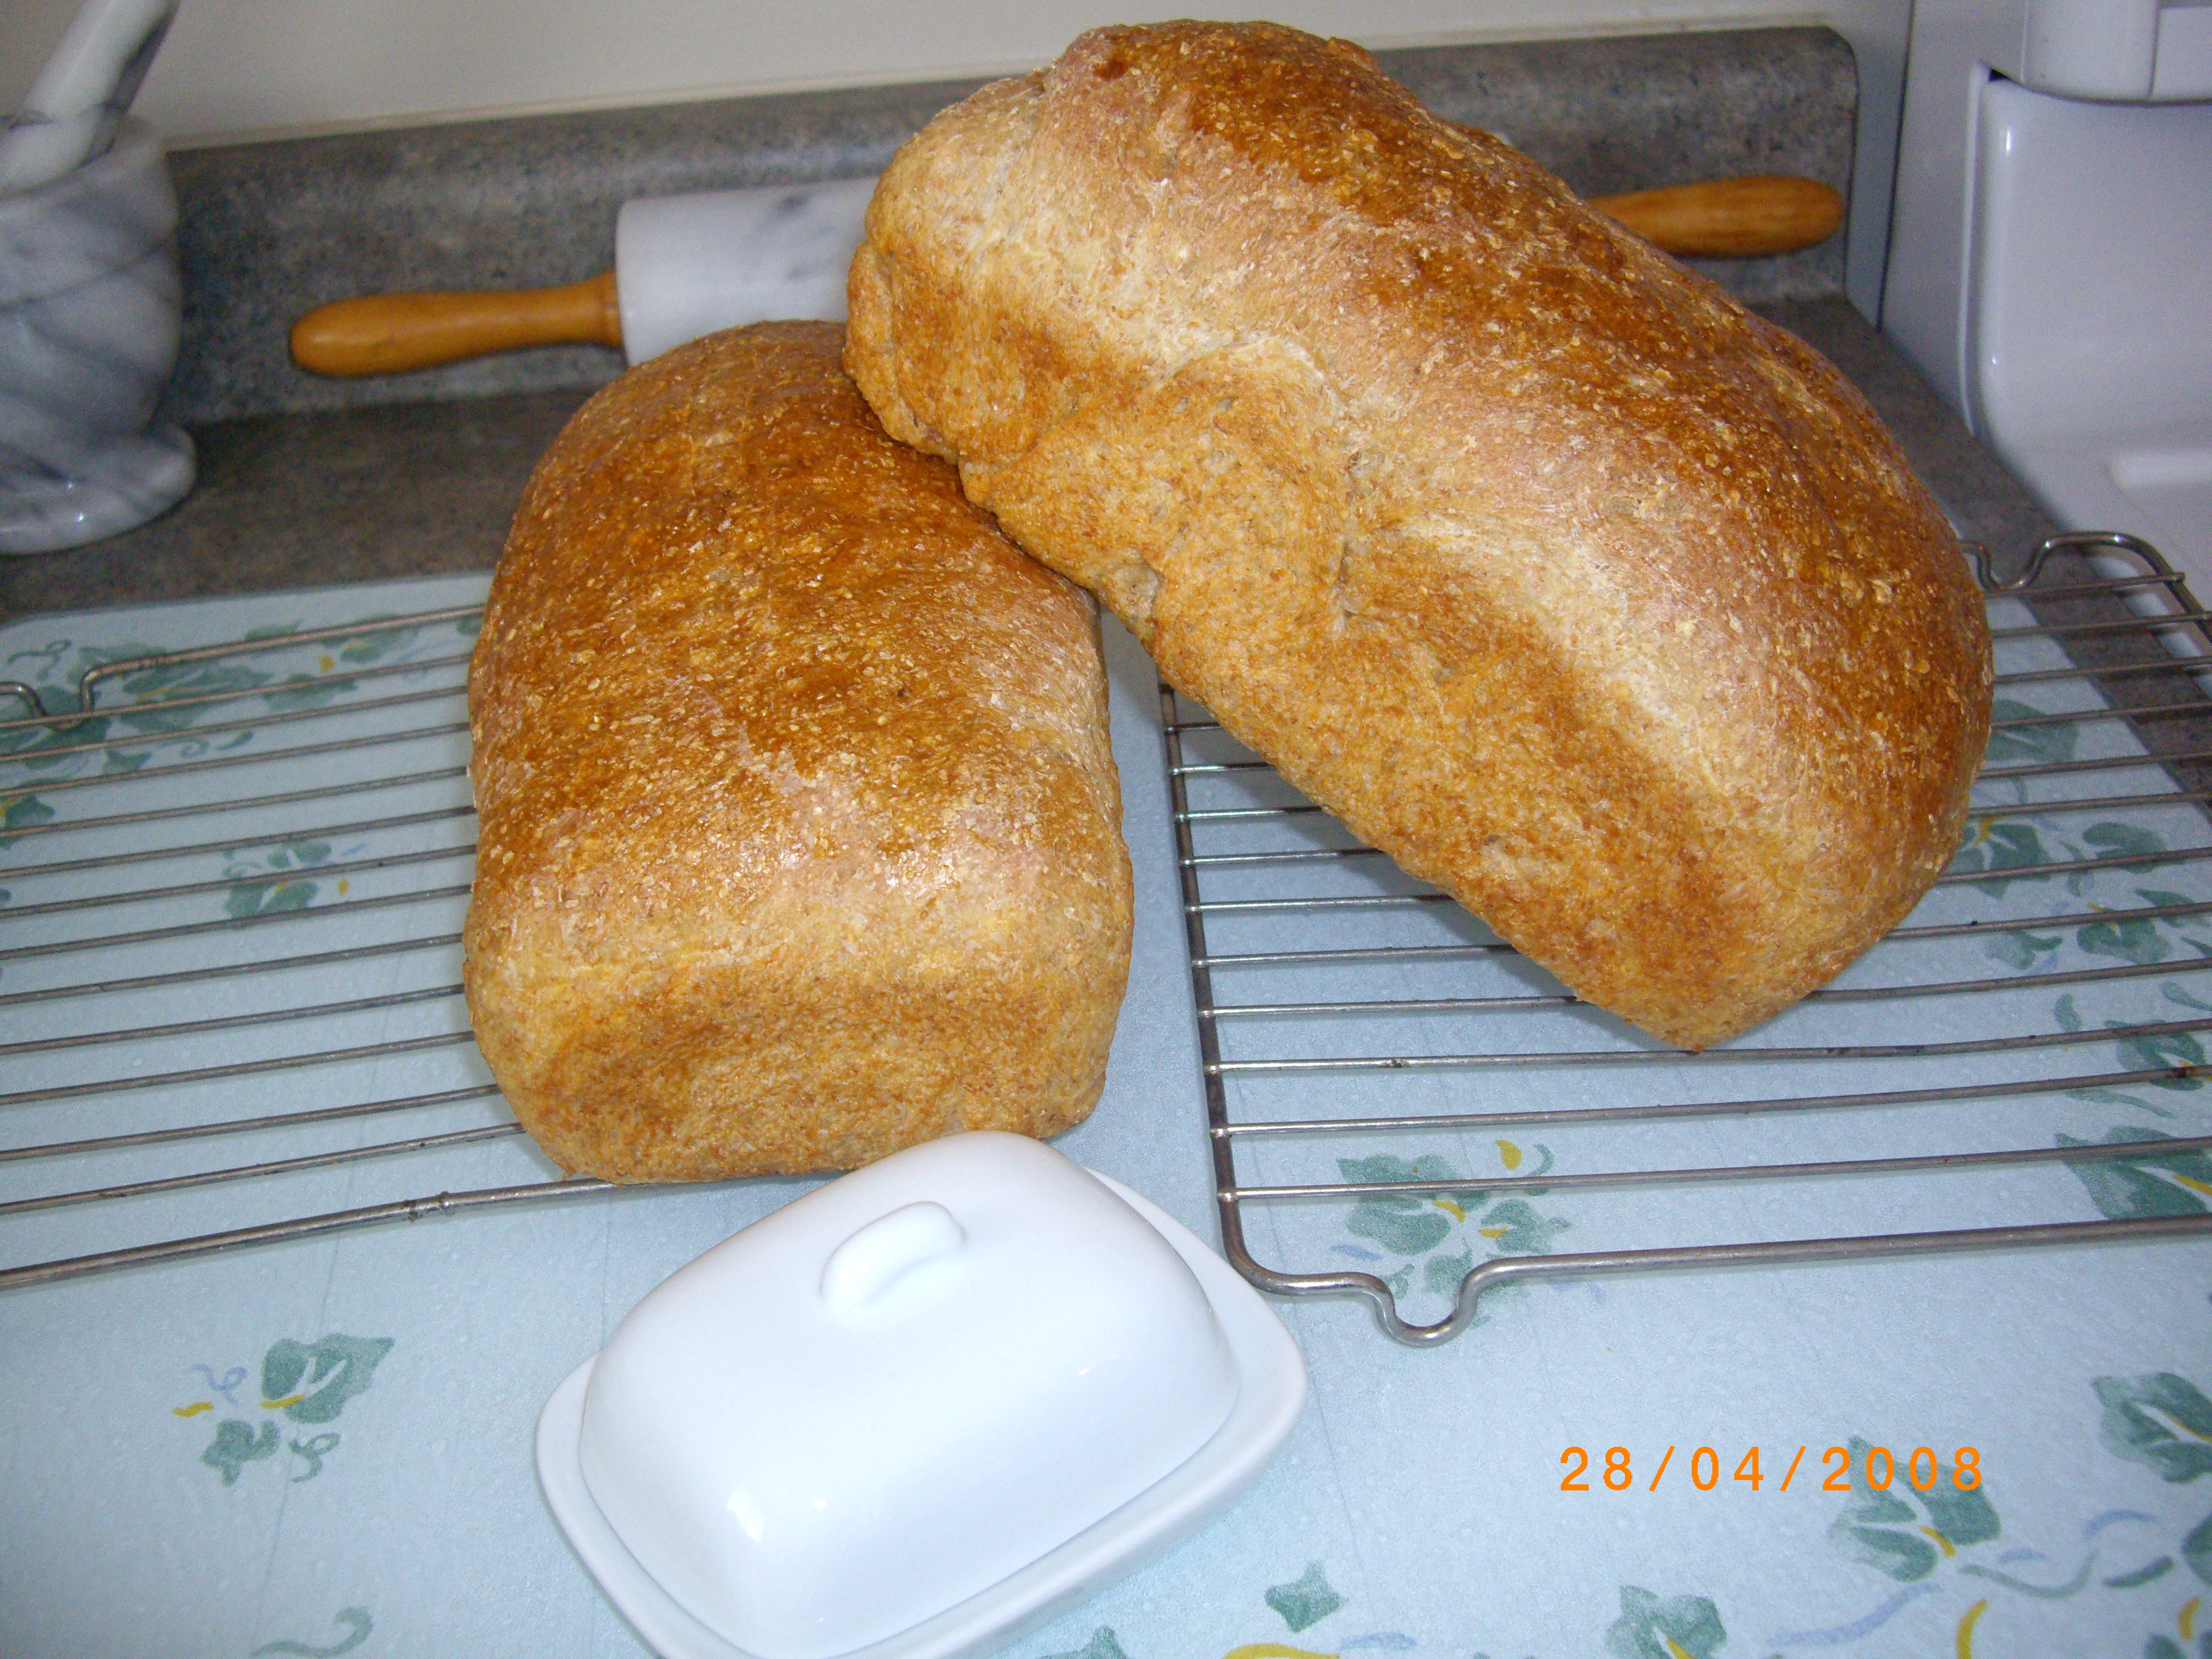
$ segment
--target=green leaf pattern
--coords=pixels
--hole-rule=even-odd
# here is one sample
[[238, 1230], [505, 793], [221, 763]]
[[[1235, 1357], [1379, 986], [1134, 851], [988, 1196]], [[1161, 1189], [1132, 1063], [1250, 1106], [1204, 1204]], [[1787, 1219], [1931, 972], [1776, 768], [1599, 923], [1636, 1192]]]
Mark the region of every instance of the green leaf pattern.
[[1886, 1490], [1873, 1487], [1867, 1474], [1871, 1442], [1854, 1436], [1846, 1444], [1850, 1461], [1851, 1497], [1830, 1528], [1830, 1540], [1844, 1555], [1906, 1583], [1925, 1579], [1958, 1550], [1996, 1539], [2002, 1528], [1996, 1512], [1981, 1485], [1960, 1490], [1954, 1468], [1938, 1462], [1932, 1486], [1925, 1492], [1895, 1477]]
[[[330, 860], [333, 850], [329, 843], [319, 841], [301, 841], [283, 844], [256, 858], [227, 863], [223, 873], [225, 879], [240, 884], [230, 890], [224, 901], [224, 913], [236, 919], [307, 908], [322, 890], [319, 883], [304, 878], [302, 872]], [[276, 872], [266, 879], [261, 878], [264, 871]]]
[[[2115, 868], [2137, 873], [2155, 867], [2171, 849], [2164, 836], [2146, 826], [2111, 818], [2075, 829], [2078, 817], [2036, 813], [2024, 798], [2019, 812], [1981, 817], [1972, 823], [1951, 868], [1955, 875], [1984, 874], [1971, 886], [1990, 900], [2001, 899], [2014, 884], [2062, 880], [2048, 866], [2075, 862], [2087, 866], [2064, 874], [2063, 884], [2077, 896], [2085, 895], [2104, 873], [2095, 865], [2126, 860]], [[2086, 921], [2061, 934], [2022, 930], [1990, 933], [1983, 947], [1991, 957], [2018, 973], [2041, 968], [2069, 940], [2086, 957], [2149, 966], [2183, 953], [2212, 958], [2212, 913], [2191, 895], [2139, 885], [2114, 908], [2170, 911], [2176, 914]], [[2015, 699], [1998, 698], [1992, 710], [1996, 720], [2031, 722], [1993, 732], [1986, 757], [1992, 766], [2060, 763], [2076, 758], [2079, 730], [2072, 721]]]
[[[1989, 766], [2064, 763], [2075, 757], [2079, 730], [2070, 722], [2051, 722], [2045, 711], [2015, 699], [1999, 697], [1993, 700], [1992, 720], [2002, 728], [1991, 731], [1984, 761]], [[2035, 722], [2026, 726], [2008, 726], [2003, 723], [2023, 721]]]
[[[2192, 1382], [2177, 1373], [2163, 1371], [2126, 1377], [2108, 1376], [2094, 1378], [2090, 1386], [2101, 1408], [2098, 1438], [2115, 1455], [2153, 1471], [2166, 1485], [2185, 1486], [2212, 1471], [2212, 1401]], [[2212, 1586], [2212, 1514], [2206, 1515], [2180, 1539], [2172, 1552], [2197, 1582]], [[2212, 1631], [2196, 1637], [2196, 1646], [2185, 1646], [2160, 1633], [2148, 1638], [2142, 1652], [2149, 1659], [2212, 1659]], [[2172, 1557], [2161, 1556], [2136, 1571], [2105, 1580], [2108, 1587], [2132, 1589], [2163, 1580], [2172, 1567]], [[2191, 1638], [2191, 1619], [2203, 1600], [2192, 1597], [2183, 1611], [2179, 1632], [2185, 1643]]]
[[281, 1431], [274, 1422], [264, 1419], [258, 1426], [241, 1420], [229, 1419], [218, 1424], [215, 1439], [201, 1455], [201, 1462], [218, 1471], [223, 1486], [234, 1486], [246, 1464], [274, 1457], [280, 1447]]
[[1996, 878], [1996, 872], [2027, 869], [2053, 862], [2056, 857], [2045, 845], [2038, 829], [2031, 823], [2002, 820], [1984, 820], [1971, 829], [1969, 838], [1955, 858], [1952, 868], [1960, 872], [1992, 872], [1990, 878], [1975, 884], [1978, 890], [1992, 897], [2002, 897], [2011, 882]]
[[1344, 1598], [1329, 1586], [1322, 1561], [1310, 1561], [1302, 1577], [1294, 1582], [1271, 1587], [1265, 1594], [1266, 1603], [1278, 1613], [1292, 1633], [1302, 1632], [1337, 1611], [1344, 1605]]
[[[216, 1423], [213, 1439], [200, 1455], [200, 1461], [217, 1472], [224, 1487], [234, 1485], [247, 1465], [275, 1460], [280, 1450], [289, 1450], [295, 1460], [292, 1485], [311, 1480], [323, 1472], [325, 1459], [342, 1443], [336, 1431], [287, 1436], [285, 1424], [313, 1427], [337, 1421], [349, 1403], [369, 1389], [376, 1369], [394, 1346], [392, 1338], [359, 1338], [334, 1331], [309, 1344], [286, 1338], [271, 1344], [264, 1354], [259, 1376], [263, 1416], [257, 1420], [228, 1416]], [[246, 1376], [243, 1367], [226, 1371], [216, 1393], [227, 1403], [235, 1404], [234, 1389]], [[175, 1409], [173, 1414], [189, 1420], [216, 1408], [213, 1400], [201, 1400]], [[201, 1365], [191, 1368], [216, 1382], [214, 1367]]]
[[1663, 1601], [1651, 1592], [1637, 1586], [1623, 1585], [1620, 1590], [1620, 1616], [1607, 1631], [1605, 1650], [1611, 1659], [1714, 1659], [1726, 1642], [1726, 1632], [1715, 1602], [1705, 1596], [1687, 1595]]
[[[1478, 1261], [1498, 1255], [1545, 1254], [1572, 1224], [1562, 1217], [1543, 1214], [1524, 1196], [1493, 1200], [1493, 1191], [1470, 1183], [1446, 1158], [1427, 1153], [1409, 1160], [1389, 1153], [1337, 1160], [1343, 1180], [1358, 1183], [1435, 1183], [1436, 1191], [1420, 1194], [1371, 1194], [1360, 1196], [1344, 1223], [1349, 1234], [1404, 1261], [1391, 1272], [1378, 1274], [1398, 1297], [1407, 1295], [1416, 1283], [1434, 1297], [1456, 1297], [1462, 1279]], [[1538, 1175], [1553, 1165], [1550, 1150], [1540, 1146]], [[1515, 1191], [1541, 1195], [1542, 1188], [1515, 1182]]]
[[367, 1608], [354, 1607], [340, 1609], [331, 1621], [349, 1632], [334, 1644], [319, 1645], [289, 1639], [273, 1641], [252, 1650], [252, 1659], [334, 1659], [357, 1648], [368, 1638], [374, 1624]]
[[2200, 1152], [2156, 1153], [2156, 1143], [2172, 1138], [2153, 1129], [2124, 1126], [2112, 1128], [2098, 1143], [2085, 1141], [2061, 1133], [2055, 1139], [2060, 1146], [2143, 1145], [2147, 1153], [2140, 1158], [2096, 1158], [2067, 1161], [2067, 1166], [2081, 1181], [2099, 1212], [2110, 1219], [2128, 1219], [2189, 1215], [2206, 1212], [2212, 1192], [2212, 1159]]
[[1100, 1626], [1095, 1630], [1090, 1641], [1081, 1649], [1047, 1656], [1047, 1659], [1128, 1659], [1110, 1627]]
[[4, 808], [0, 808], [0, 848], [11, 844], [11, 838], [16, 832], [52, 820], [55, 815], [53, 809], [38, 799], [35, 794], [23, 793], [5, 798]]
[[2166, 1483], [2186, 1483], [2212, 1471], [2212, 1402], [2192, 1384], [2174, 1373], [2163, 1372], [2129, 1378], [2101, 1376], [2091, 1385], [2103, 1408], [2099, 1439], [2113, 1454], [2154, 1468]]
[[[471, 622], [429, 628], [412, 627], [357, 636], [314, 653], [313, 668], [265, 668], [252, 659], [175, 663], [125, 675], [101, 686], [100, 711], [66, 726], [0, 732], [0, 758], [52, 781], [137, 772], [160, 756], [162, 764], [251, 745], [259, 736], [252, 728], [196, 734], [204, 723], [232, 727], [252, 717], [254, 702], [205, 702], [188, 700], [259, 692], [259, 706], [273, 714], [322, 706], [358, 687], [343, 669], [408, 660], [450, 650], [477, 630]], [[296, 842], [234, 858], [225, 869], [222, 912], [234, 920], [307, 907], [324, 895], [324, 885], [299, 873], [332, 857], [332, 848], [318, 842]], [[156, 654], [172, 647], [130, 640], [104, 646], [59, 639], [9, 653], [0, 675], [32, 684], [46, 711], [58, 714], [77, 707], [77, 687], [88, 671]], [[0, 849], [24, 830], [53, 819], [55, 811], [33, 790], [0, 797]], [[279, 639], [300, 630], [299, 623], [251, 630], [251, 639]]]
[[[2090, 917], [2057, 927], [1991, 927], [1980, 938], [1983, 953], [2010, 972], [2025, 975], [2113, 967], [2174, 971], [2158, 983], [2163, 999], [2193, 1015], [2212, 1014], [2212, 1002], [2191, 992], [2191, 971], [2212, 960], [2212, 902], [2141, 878], [2160, 865], [2183, 857], [2156, 829], [2114, 818], [2081, 823], [2079, 815], [2038, 813], [2018, 781], [2019, 809], [1976, 820], [1952, 866], [1954, 874], [1984, 874], [1965, 890], [1996, 902], [2015, 885], [2062, 883], [2074, 896], [2090, 899]], [[2126, 1022], [2084, 1014], [2070, 990], [2054, 1000], [2052, 1016], [2058, 1030], [2078, 1035], [2100, 1024], [2120, 1033], [2112, 1039], [2117, 1069], [2167, 1074], [2134, 1079], [2127, 1088], [2084, 1087], [2068, 1091], [2071, 1098], [2158, 1118], [2175, 1115], [2158, 1097], [2190, 1094], [2204, 1088], [2205, 1039], [2178, 1016], [2167, 1021], [2185, 1029], [2142, 1030], [2154, 1018]], [[2169, 1159], [2104, 1164], [2086, 1160], [2072, 1164], [2100, 1212], [2109, 1216], [2175, 1215], [2203, 1210], [2191, 1186], [2207, 1172]], [[1992, 734], [1988, 760], [1998, 765], [2060, 763], [2077, 758], [2078, 731], [2074, 721], [2017, 700], [1999, 698], [1994, 709], [1997, 720], [2020, 722]], [[2070, 863], [2080, 866], [2066, 873], [2017, 874], [2038, 866]]]
[[284, 1339], [271, 1346], [264, 1358], [261, 1379], [264, 1402], [274, 1405], [295, 1423], [318, 1424], [335, 1420], [347, 1402], [368, 1389], [375, 1368], [393, 1346], [391, 1339], [362, 1339], [331, 1333], [311, 1346]]

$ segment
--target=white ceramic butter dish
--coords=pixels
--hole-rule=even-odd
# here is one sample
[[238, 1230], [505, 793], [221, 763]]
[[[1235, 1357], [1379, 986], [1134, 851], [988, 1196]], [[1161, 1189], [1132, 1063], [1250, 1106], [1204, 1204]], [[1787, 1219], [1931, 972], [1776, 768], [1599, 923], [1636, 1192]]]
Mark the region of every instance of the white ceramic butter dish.
[[1304, 1363], [1271, 1309], [1210, 1249], [1142, 1197], [1020, 1136], [971, 1133], [920, 1146], [820, 1188], [713, 1249], [651, 1292], [551, 1397], [538, 1425], [538, 1462], [551, 1511], [605, 1593], [664, 1659], [939, 1659], [987, 1650], [1054, 1616], [1194, 1531], [1255, 1480], [1296, 1421], [1306, 1395]]

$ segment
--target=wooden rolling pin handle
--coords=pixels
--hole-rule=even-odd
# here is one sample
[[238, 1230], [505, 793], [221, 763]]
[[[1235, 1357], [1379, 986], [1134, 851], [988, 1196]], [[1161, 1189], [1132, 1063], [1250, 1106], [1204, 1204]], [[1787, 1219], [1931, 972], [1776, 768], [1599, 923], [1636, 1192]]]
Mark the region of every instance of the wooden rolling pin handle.
[[1672, 254], [1687, 257], [1744, 257], [1784, 253], [1814, 246], [1832, 235], [1842, 222], [1844, 204], [1836, 190], [1815, 180], [1791, 176], [1758, 176], [1735, 178], [1591, 199], [1589, 204]]
[[417, 369], [526, 346], [573, 343], [621, 346], [623, 339], [614, 271], [583, 282], [552, 289], [499, 292], [430, 292], [364, 296], [321, 307], [302, 317], [290, 332], [291, 356], [301, 368], [323, 375], [352, 377]]
[[[1587, 199], [1589, 204], [1671, 254], [1685, 257], [1750, 257], [1783, 254], [1817, 245], [1836, 232], [1844, 217], [1844, 203], [1837, 191], [1816, 180], [1789, 174], [1738, 177]], [[1489, 143], [1503, 142], [1484, 130], [1462, 123], [1452, 123], [1458, 130]]]

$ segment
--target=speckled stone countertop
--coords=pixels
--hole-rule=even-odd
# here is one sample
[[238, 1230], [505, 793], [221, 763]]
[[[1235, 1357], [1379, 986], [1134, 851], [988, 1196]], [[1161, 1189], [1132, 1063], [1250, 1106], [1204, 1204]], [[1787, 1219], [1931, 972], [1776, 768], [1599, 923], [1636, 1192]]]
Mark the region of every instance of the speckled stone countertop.
[[[289, 324], [308, 307], [347, 295], [404, 289], [548, 285], [589, 276], [610, 262], [614, 213], [629, 196], [862, 175], [972, 82], [811, 93], [647, 109], [471, 123], [180, 152], [171, 159], [181, 200], [186, 337], [167, 412], [191, 426], [200, 449], [200, 482], [182, 506], [143, 529], [84, 550], [0, 561], [0, 616], [489, 568], [534, 460], [584, 396], [620, 370], [619, 354], [604, 348], [553, 348], [379, 380], [323, 380], [294, 369], [284, 352]], [[1849, 49], [1825, 29], [1785, 28], [1417, 50], [1382, 54], [1383, 65], [1441, 113], [1497, 131], [1593, 195], [1744, 173], [1794, 172], [1847, 188], [1856, 85]], [[1918, 377], [1842, 298], [1842, 238], [1785, 258], [1706, 263], [1702, 268], [1826, 352], [1867, 392], [1967, 532], [2001, 550], [2026, 550], [2051, 526]]]
[[[84, 550], [0, 562], [0, 616], [486, 568], [495, 562], [513, 509], [536, 459], [588, 391], [571, 388], [340, 411], [255, 416], [200, 427], [201, 483], [179, 507], [142, 530]], [[1822, 349], [1868, 396], [1965, 532], [2006, 556], [2020, 556], [2055, 527], [1911, 368], [1840, 297], [1760, 303], [1756, 308]]]

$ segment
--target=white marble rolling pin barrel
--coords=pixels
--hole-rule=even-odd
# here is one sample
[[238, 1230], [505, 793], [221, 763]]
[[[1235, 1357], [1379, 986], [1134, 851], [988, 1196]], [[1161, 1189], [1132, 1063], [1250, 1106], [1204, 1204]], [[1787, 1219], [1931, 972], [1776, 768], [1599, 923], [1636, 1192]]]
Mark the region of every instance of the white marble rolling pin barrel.
[[322, 374], [349, 376], [397, 373], [538, 344], [595, 343], [621, 347], [632, 366], [709, 332], [766, 319], [843, 320], [847, 274], [875, 181], [870, 177], [819, 184], [697, 193], [625, 202], [617, 219], [615, 269], [579, 283], [540, 289], [388, 294], [338, 301], [307, 313], [291, 331], [291, 354], [301, 367]]
[[[291, 333], [292, 357], [301, 368], [331, 376], [399, 373], [530, 346], [577, 343], [620, 346], [632, 366], [708, 332], [769, 318], [844, 319], [846, 276], [875, 182], [872, 177], [819, 184], [688, 194], [625, 202], [617, 218], [615, 269], [581, 283], [539, 289], [374, 295], [322, 306], [301, 319]], [[1834, 190], [1808, 178], [1759, 177], [1728, 179], [1594, 199], [1592, 204], [1668, 252], [1686, 257], [1771, 255], [1814, 246], [1840, 226], [1844, 205]]]

